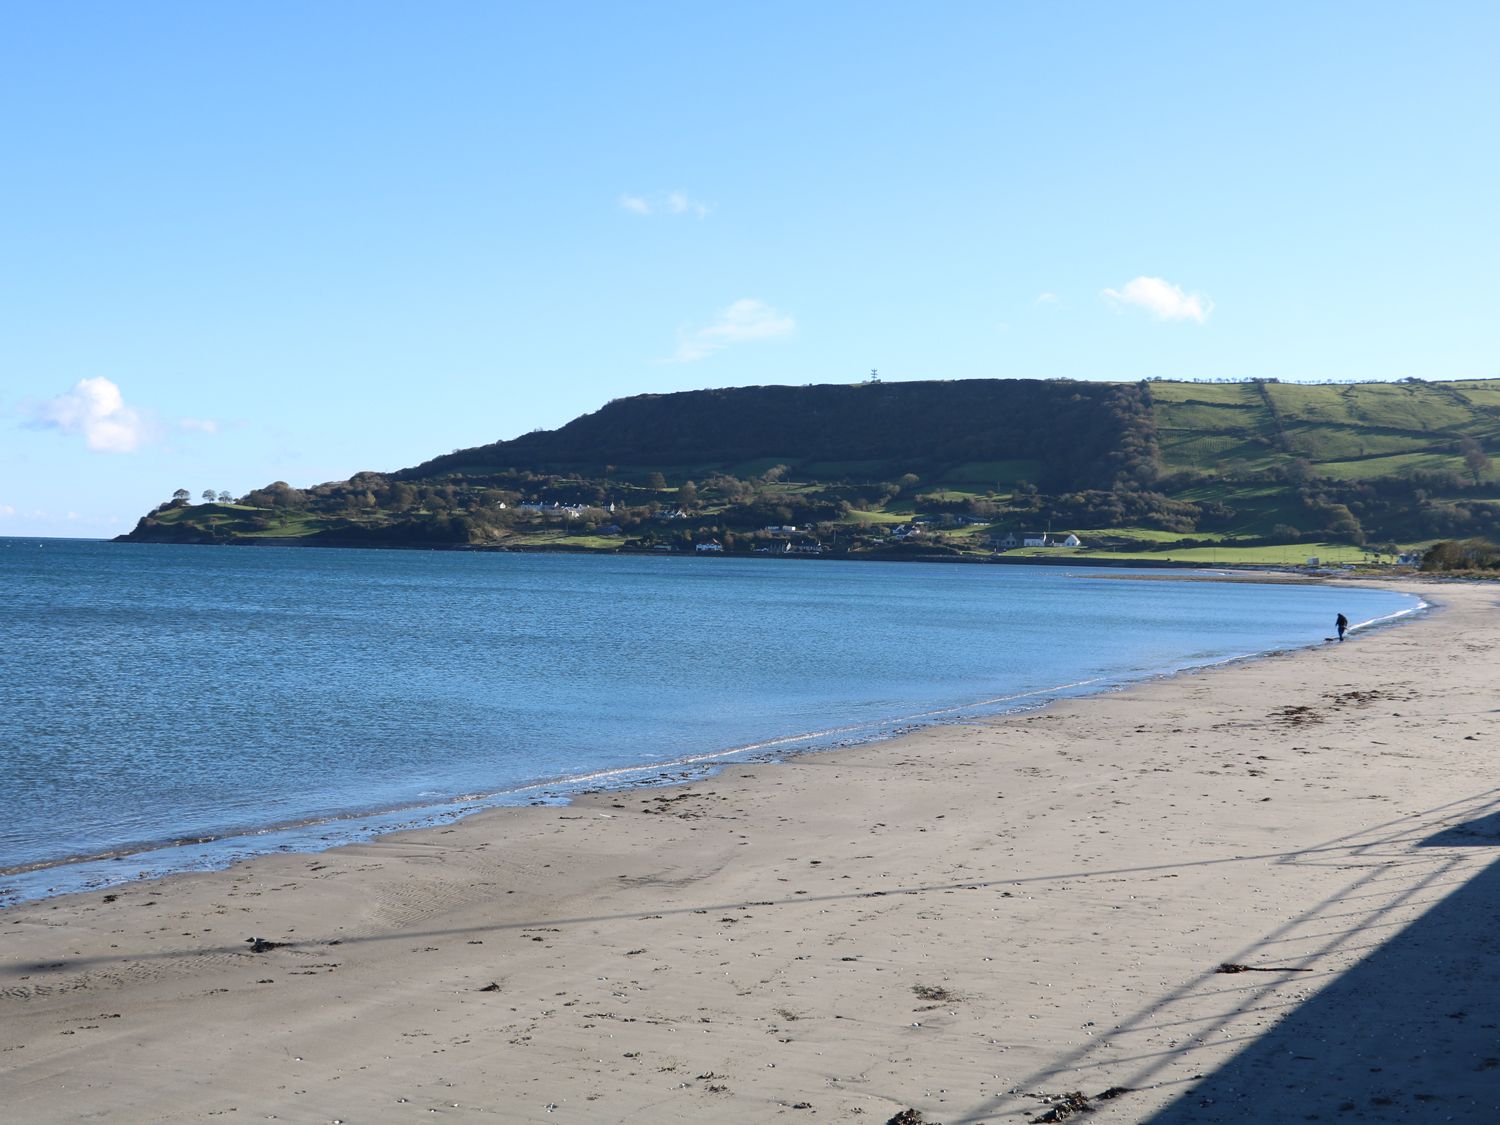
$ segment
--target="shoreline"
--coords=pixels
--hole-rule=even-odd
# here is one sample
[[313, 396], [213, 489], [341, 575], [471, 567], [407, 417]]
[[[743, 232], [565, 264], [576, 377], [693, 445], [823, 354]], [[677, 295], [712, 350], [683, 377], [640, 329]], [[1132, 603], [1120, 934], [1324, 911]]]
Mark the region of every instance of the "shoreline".
[[[117, 888], [180, 875], [221, 871], [269, 854], [315, 855], [400, 832], [437, 828], [488, 812], [525, 807], [566, 806], [583, 797], [604, 793], [623, 793], [708, 779], [735, 764], [773, 764], [813, 753], [825, 753], [874, 745], [948, 723], [999, 718], [1045, 708], [1061, 701], [1120, 691], [1134, 685], [1320, 646], [1311, 640], [1304, 645], [1260, 650], [1194, 663], [1142, 671], [1127, 678], [1100, 677], [828, 730], [781, 735], [748, 745], [706, 751], [663, 761], [610, 767], [586, 773], [534, 780], [508, 788], [263, 824], [221, 833], [124, 844], [115, 849], [0, 868], [0, 917], [11, 907], [73, 894]], [[1086, 574], [1078, 577], [1121, 580], [1334, 585], [1329, 579], [1295, 578], [1267, 570], [1220, 574]], [[1414, 607], [1354, 625], [1351, 632], [1390, 628], [1431, 611], [1431, 604], [1421, 598]], [[1376, 581], [1345, 578], [1348, 585], [1385, 590]], [[113, 865], [129, 862], [148, 865], [127, 874]], [[59, 886], [39, 887], [56, 876]]]
[[933, 1122], [1034, 1121], [1071, 1090], [1092, 1098], [1100, 1121], [1281, 1122], [1357, 1104], [1366, 1120], [1494, 1120], [1497, 1091], [1485, 1070], [1500, 994], [1486, 946], [1500, 899], [1488, 870], [1499, 842], [1500, 792], [1479, 767], [1500, 733], [1489, 668], [1500, 645], [1496, 590], [1445, 583], [1418, 620], [1357, 638], [1174, 675], [1016, 715], [936, 727], [877, 744], [728, 769], [687, 785], [585, 796], [565, 807], [507, 809], [314, 855], [270, 855], [227, 870], [25, 904], [0, 914], [0, 1062], [13, 1112], [28, 1121], [187, 1120], [234, 1112], [296, 1120], [430, 1120], [430, 1112], [518, 1121], [884, 1120], [911, 1107]]
[[[707, 557], [690, 550], [659, 551], [646, 547], [585, 547], [572, 544], [530, 544], [520, 545], [453, 543], [449, 544], [341, 541], [314, 536], [255, 538], [245, 537], [223, 541], [165, 536], [134, 539], [134, 532], [86, 541], [155, 546], [226, 547], [283, 547], [299, 549], [425, 551], [489, 554], [566, 554], [595, 557], [763, 559], [792, 562], [891, 562], [1065, 566], [1101, 569], [1193, 570], [1232, 569], [1246, 574], [1276, 572], [1317, 582], [1332, 576], [1331, 568], [1341, 569], [1353, 563], [1311, 567], [1302, 564], [1228, 560], [1217, 562], [1152, 557], [1165, 551], [1125, 557], [1100, 557], [1087, 554], [1061, 554], [1055, 557], [1035, 555], [1013, 556], [1003, 549], [984, 554], [944, 553], [910, 553], [897, 549], [851, 552], [828, 549], [817, 555], [765, 555], [752, 550], [723, 551]], [[1347, 576], [1374, 581], [1421, 576], [1413, 567], [1395, 567], [1391, 574], [1361, 572]], [[1302, 550], [1301, 544], [1285, 544], [1294, 554]]]

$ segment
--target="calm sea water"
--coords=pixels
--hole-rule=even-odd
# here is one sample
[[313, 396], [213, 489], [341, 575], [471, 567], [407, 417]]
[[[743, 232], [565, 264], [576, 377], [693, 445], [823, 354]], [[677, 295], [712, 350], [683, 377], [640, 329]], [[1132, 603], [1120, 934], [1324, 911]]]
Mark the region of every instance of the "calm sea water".
[[880, 736], [910, 723], [952, 720], [1277, 648], [1323, 642], [1337, 611], [1359, 624], [1413, 611], [1416, 598], [1372, 589], [1124, 580], [1083, 569], [718, 559], [143, 546], [84, 541], [0, 539], [0, 902], [227, 861], [262, 850], [319, 847], [492, 803], [556, 799], [581, 786], [641, 780], [711, 754], [765, 755]]

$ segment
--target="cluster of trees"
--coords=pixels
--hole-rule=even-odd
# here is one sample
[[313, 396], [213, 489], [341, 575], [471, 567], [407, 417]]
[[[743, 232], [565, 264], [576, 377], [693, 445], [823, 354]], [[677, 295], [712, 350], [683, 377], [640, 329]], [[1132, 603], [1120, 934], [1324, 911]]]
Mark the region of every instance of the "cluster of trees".
[[1407, 476], [1358, 481], [1308, 480], [1298, 486], [1297, 496], [1308, 515], [1310, 526], [1331, 537], [1361, 545], [1371, 539], [1392, 540], [1476, 536], [1500, 536], [1500, 503], [1495, 503], [1457, 473], [1417, 471]]
[[[170, 500], [164, 501], [157, 506], [157, 510], [188, 506], [191, 502], [191, 494], [189, 490], [183, 488], [179, 488], [174, 491]], [[229, 504], [233, 502], [231, 494], [226, 491], [216, 491], [212, 489], [205, 489], [201, 494], [202, 503], [216, 503]]]
[[1174, 499], [1161, 492], [1135, 486], [1132, 482], [1121, 481], [1115, 488], [1068, 493], [1048, 498], [1038, 497], [1035, 504], [1037, 519], [1054, 525], [1099, 528], [1127, 526], [1140, 526], [1185, 533], [1197, 530], [1211, 530], [1228, 525], [1235, 515], [1234, 510], [1217, 501], [1198, 502]]
[[1420, 570], [1434, 572], [1475, 571], [1500, 571], [1500, 548], [1493, 542], [1478, 537], [1462, 541], [1444, 540], [1435, 544], [1424, 553]]
[[1493, 467], [1493, 463], [1478, 442], [1471, 437], [1464, 437], [1458, 444], [1458, 452], [1472, 478], [1474, 485], [1479, 486], [1484, 475]]

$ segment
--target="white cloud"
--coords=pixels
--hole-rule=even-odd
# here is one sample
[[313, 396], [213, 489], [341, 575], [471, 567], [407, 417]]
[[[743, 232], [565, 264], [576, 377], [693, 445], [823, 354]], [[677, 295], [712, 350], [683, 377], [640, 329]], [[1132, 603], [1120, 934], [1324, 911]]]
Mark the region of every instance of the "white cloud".
[[121, 453], [133, 452], [149, 437], [149, 423], [139, 412], [125, 404], [119, 387], [107, 378], [96, 377], [81, 380], [69, 391], [33, 408], [33, 425], [83, 436], [89, 448], [97, 451]]
[[1163, 320], [1192, 320], [1200, 324], [1205, 323], [1215, 307], [1211, 300], [1195, 293], [1191, 294], [1161, 278], [1141, 276], [1129, 281], [1121, 290], [1105, 289], [1101, 295], [1116, 305], [1136, 306], [1150, 312], [1155, 318]]
[[672, 359], [678, 362], [689, 362], [706, 358], [733, 344], [783, 338], [795, 333], [796, 322], [791, 316], [783, 314], [758, 299], [744, 298], [734, 302], [719, 313], [713, 324], [703, 328], [681, 334], [678, 348]]
[[622, 195], [618, 201], [621, 208], [634, 214], [645, 215], [664, 213], [675, 215], [691, 215], [700, 219], [706, 217], [710, 210], [709, 204], [693, 199], [681, 191], [672, 191], [649, 196]]
[[0, 504], [0, 517], [8, 517], [16, 515], [17, 510], [13, 506], [2, 504]]
[[1056, 294], [1049, 292], [1042, 292], [1034, 299], [1034, 305], [1038, 306], [1059, 303], [1060, 299]]
[[[103, 452], [129, 453], [163, 437], [162, 428], [150, 412], [136, 409], [126, 404], [119, 386], [106, 377], [81, 379], [67, 392], [44, 402], [23, 407], [30, 417], [26, 425], [36, 429], [52, 429], [65, 434], [82, 436], [90, 449]], [[176, 420], [175, 429], [213, 435], [220, 432], [221, 424], [215, 420], [189, 417]]]
[[693, 200], [680, 192], [675, 191], [668, 194], [666, 201], [667, 209], [674, 214], [692, 214], [699, 218], [705, 217], [709, 209], [707, 205], [699, 201]]

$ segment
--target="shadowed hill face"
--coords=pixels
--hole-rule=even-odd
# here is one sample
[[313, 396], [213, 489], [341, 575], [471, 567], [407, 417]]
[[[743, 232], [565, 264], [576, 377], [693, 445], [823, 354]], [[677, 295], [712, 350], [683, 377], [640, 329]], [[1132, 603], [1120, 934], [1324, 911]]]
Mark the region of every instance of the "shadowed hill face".
[[885, 465], [897, 474], [924, 460], [979, 461], [1023, 458], [1040, 462], [1044, 484], [1055, 488], [1106, 487], [1122, 471], [1129, 471], [1132, 454], [1150, 455], [1150, 418], [1141, 389], [1135, 385], [1008, 380], [964, 381], [794, 387], [766, 386], [639, 396], [618, 400], [555, 431], [537, 433], [443, 456], [397, 474], [401, 479], [417, 479], [474, 468], [630, 465], [723, 467], [757, 458], [774, 457], [793, 462], [873, 462], [877, 477]]
[[636, 396], [616, 401], [563, 427], [444, 455], [394, 475], [407, 480], [494, 469], [599, 470], [606, 464], [706, 471], [766, 458], [801, 465], [858, 465], [853, 475], [876, 480], [937, 463], [1029, 460], [1039, 465], [1037, 484], [1048, 490], [1110, 487], [1120, 476], [1149, 481], [1159, 470], [1197, 472], [1219, 477], [1290, 471], [1344, 481], [1407, 477], [1416, 472], [1474, 475], [1474, 453], [1500, 446], [1500, 380], [1309, 385], [1270, 382], [1109, 384], [1019, 380], [963, 380], [859, 385], [763, 386]]

